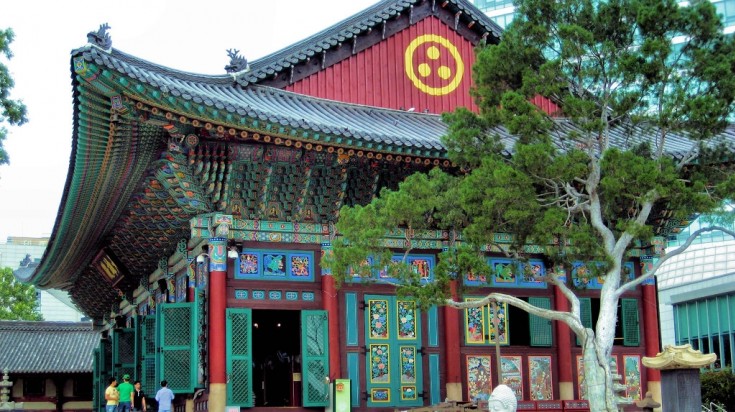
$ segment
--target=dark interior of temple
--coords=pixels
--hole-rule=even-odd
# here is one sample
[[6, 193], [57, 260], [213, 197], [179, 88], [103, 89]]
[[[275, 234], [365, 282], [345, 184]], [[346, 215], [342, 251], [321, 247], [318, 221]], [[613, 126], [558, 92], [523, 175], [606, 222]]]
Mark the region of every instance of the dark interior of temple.
[[301, 366], [301, 352], [300, 312], [295, 310], [252, 310], [253, 389], [255, 396], [255, 406], [277, 407], [284, 406], [299, 406], [301, 402], [301, 384], [300, 380]]

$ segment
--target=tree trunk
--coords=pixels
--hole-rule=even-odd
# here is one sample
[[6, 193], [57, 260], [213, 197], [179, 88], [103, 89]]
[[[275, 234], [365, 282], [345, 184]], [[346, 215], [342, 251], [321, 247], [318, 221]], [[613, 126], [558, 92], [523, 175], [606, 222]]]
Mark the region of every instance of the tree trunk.
[[599, 411], [616, 412], [618, 411], [615, 393], [613, 390], [613, 383], [609, 361], [609, 356], [605, 356], [603, 348], [598, 348], [594, 335], [591, 329], [587, 329], [587, 336], [584, 341], [583, 350], [584, 381], [580, 385], [586, 392], [586, 397], [590, 404], [590, 411]]

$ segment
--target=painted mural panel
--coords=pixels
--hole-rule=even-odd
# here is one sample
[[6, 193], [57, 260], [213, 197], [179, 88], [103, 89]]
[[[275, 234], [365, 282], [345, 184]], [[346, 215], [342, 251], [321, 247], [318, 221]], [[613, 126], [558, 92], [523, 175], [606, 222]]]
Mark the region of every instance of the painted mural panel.
[[468, 399], [474, 402], [481, 401], [487, 401], [493, 388], [491, 370], [492, 360], [490, 356], [474, 355], [466, 355], [467, 381]]
[[522, 360], [522, 356], [501, 356], [501, 366], [502, 376], [501, 383], [506, 385], [514, 391], [517, 400], [523, 400], [523, 383]]
[[553, 387], [551, 363], [551, 356], [528, 356], [528, 364], [530, 388], [530, 400], [553, 400]]
[[[467, 308], [465, 311], [465, 339], [468, 344], [485, 344], [485, 314], [486, 312], [483, 307], [478, 307], [476, 308]], [[477, 299], [467, 299], [467, 301], [475, 300]]]
[[641, 360], [639, 355], [623, 355], [624, 373], [624, 380], [626, 388], [626, 396], [635, 400], [641, 399], [641, 369], [640, 364]]
[[[473, 345], [494, 344], [497, 337], [501, 345], [506, 345], [509, 343], [507, 311], [507, 304], [503, 303], [501, 304], [491, 304], [476, 308], [466, 308], [464, 312], [465, 314], [465, 343]], [[476, 298], [467, 298], [466, 301], [479, 300]]]
[[[577, 379], [579, 398], [582, 399], [587, 399], [586, 389], [585, 385], [585, 381], [584, 360], [582, 355], [577, 355], [576, 361], [577, 369]], [[617, 373], [618, 367], [617, 357], [613, 355], [610, 358], [610, 368], [613, 373]]]

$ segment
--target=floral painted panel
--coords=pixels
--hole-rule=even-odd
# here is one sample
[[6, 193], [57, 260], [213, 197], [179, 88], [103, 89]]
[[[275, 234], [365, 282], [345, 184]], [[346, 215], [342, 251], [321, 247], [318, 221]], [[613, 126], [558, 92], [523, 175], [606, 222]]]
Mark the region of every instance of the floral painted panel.
[[528, 356], [528, 364], [530, 387], [530, 400], [553, 400], [553, 386], [551, 364], [551, 356]]
[[400, 349], [401, 382], [402, 383], [416, 383], [416, 346], [401, 346]]
[[501, 364], [502, 376], [501, 383], [506, 385], [514, 391], [517, 400], [523, 400], [523, 384], [522, 361], [522, 356], [501, 356]]
[[390, 389], [386, 388], [372, 388], [371, 391], [371, 398], [373, 402], [383, 402], [387, 403], [390, 402]]
[[492, 381], [491, 368], [492, 361], [490, 356], [484, 356], [466, 355], [468, 399], [473, 402], [482, 401], [487, 401], [493, 389]]
[[370, 379], [371, 383], [390, 383], [389, 348], [388, 344], [370, 344]]
[[260, 258], [258, 254], [252, 253], [241, 253], [239, 257], [239, 274], [245, 276], [259, 275], [259, 264]]
[[402, 301], [398, 300], [398, 339], [416, 339], [417, 334], [416, 317], [416, 303], [413, 301]]
[[369, 300], [368, 306], [369, 306], [370, 323], [369, 328], [369, 335], [371, 339], [388, 339], [388, 300]]
[[[485, 311], [484, 307], [478, 307], [476, 308], [469, 308], [465, 309], [465, 338], [467, 344], [485, 344]], [[476, 300], [474, 299], [467, 299], [467, 301]]]
[[296, 277], [309, 277], [311, 274], [311, 259], [309, 255], [297, 255], [295, 254], [290, 256], [290, 272], [291, 276]]
[[502, 304], [490, 305], [489, 310], [489, 320], [488, 329], [491, 343], [495, 343], [496, 335], [496, 328], [495, 324], [497, 321], [497, 338], [501, 344], [507, 345], [509, 342], [508, 337], [507, 304], [503, 303]]
[[624, 380], [626, 388], [626, 396], [631, 398], [634, 400], [641, 400], [641, 377], [640, 356], [636, 355], [623, 355], [624, 373]]

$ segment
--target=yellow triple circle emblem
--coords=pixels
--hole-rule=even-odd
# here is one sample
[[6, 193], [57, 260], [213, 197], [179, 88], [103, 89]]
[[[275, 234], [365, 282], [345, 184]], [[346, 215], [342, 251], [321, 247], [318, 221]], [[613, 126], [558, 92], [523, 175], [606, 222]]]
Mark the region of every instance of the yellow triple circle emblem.
[[[406, 74], [416, 88], [432, 96], [439, 96], [448, 94], [455, 90], [462, 81], [464, 73], [464, 63], [458, 50], [449, 40], [441, 36], [432, 34], [417, 36], [407, 47], [405, 53], [405, 66]], [[446, 52], [450, 58], [443, 57]]]

